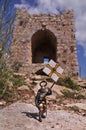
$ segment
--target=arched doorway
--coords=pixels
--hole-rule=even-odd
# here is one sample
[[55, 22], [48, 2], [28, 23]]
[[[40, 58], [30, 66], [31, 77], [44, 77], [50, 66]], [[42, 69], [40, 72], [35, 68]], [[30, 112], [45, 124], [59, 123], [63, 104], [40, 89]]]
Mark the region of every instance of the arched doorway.
[[32, 50], [32, 63], [42, 63], [47, 62], [51, 59], [54, 59], [52, 60], [56, 61], [56, 50], [57, 46], [56, 48], [57, 42], [57, 40], [55, 36], [50, 30], [46, 29], [44, 30], [39, 30], [35, 33], [33, 35], [31, 40]]

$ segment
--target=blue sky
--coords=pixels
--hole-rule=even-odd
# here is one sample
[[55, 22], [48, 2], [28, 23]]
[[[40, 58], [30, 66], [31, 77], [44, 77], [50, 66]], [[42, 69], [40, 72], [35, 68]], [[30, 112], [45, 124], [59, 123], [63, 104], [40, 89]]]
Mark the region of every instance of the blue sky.
[[44, 13], [48, 14], [47, 13], [51, 14], [53, 13], [58, 14], [65, 9], [72, 9], [74, 10], [75, 22], [75, 26], [76, 32], [75, 32], [77, 43], [77, 51], [79, 67], [81, 77], [86, 77], [86, 0], [11, 0], [10, 10], [13, 9], [20, 9], [24, 8], [27, 9], [30, 14], [37, 14]]

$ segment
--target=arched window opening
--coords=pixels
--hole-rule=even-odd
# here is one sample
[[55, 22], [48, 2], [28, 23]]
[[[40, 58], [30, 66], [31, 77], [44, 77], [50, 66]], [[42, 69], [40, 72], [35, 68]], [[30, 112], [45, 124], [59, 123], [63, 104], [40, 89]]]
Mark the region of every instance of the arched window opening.
[[44, 30], [39, 30], [34, 34], [33, 35], [31, 40], [32, 48], [32, 63], [45, 63], [49, 61], [50, 59], [54, 59], [52, 60], [56, 61], [56, 50], [57, 46], [56, 48], [57, 41], [55, 36], [50, 30], [46, 29]]

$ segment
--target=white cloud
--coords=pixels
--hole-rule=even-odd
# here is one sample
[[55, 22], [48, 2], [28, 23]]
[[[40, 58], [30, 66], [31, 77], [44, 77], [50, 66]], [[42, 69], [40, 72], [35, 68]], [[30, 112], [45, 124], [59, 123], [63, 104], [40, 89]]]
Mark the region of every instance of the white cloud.
[[59, 9], [61, 10], [68, 9], [74, 9], [75, 19], [76, 34], [76, 38], [78, 42], [79, 40], [78, 44], [82, 45], [84, 49], [84, 53], [85, 51], [84, 55], [86, 56], [86, 0], [81, 1], [83, 0], [38, 0], [36, 1], [38, 5], [36, 6], [30, 6], [29, 1], [30, 0], [26, 1], [28, 0], [21, 0], [21, 3], [23, 4], [18, 5], [20, 4], [15, 5], [15, 7], [20, 9], [23, 8], [28, 9], [29, 13], [32, 14], [37, 13], [35, 14], [46, 13], [54, 13], [58, 14], [59, 12], [58, 8]]
[[28, 9], [28, 6], [24, 4], [15, 4], [15, 6], [14, 7], [18, 9]]

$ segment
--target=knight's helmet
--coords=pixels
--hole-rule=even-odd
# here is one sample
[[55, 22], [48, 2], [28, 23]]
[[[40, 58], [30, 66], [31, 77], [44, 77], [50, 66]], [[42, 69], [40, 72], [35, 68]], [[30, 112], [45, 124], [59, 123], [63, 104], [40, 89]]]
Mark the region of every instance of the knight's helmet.
[[46, 91], [46, 87], [47, 83], [46, 81], [41, 81], [40, 83], [41, 89], [44, 93]]

